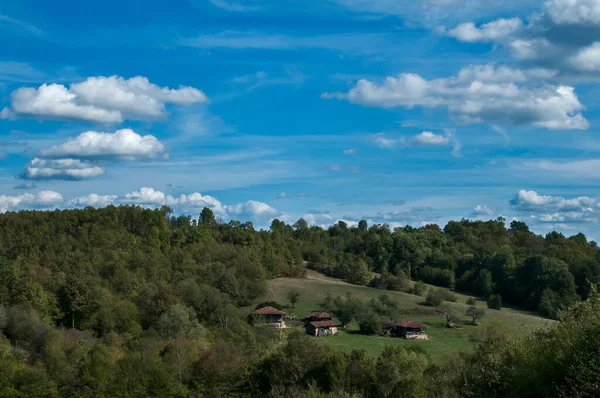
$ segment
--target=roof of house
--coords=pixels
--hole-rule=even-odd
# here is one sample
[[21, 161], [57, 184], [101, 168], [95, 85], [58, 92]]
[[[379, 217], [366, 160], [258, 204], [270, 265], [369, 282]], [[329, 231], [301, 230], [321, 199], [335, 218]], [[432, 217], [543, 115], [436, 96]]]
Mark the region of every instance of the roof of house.
[[385, 326], [390, 328], [395, 327], [399, 327], [409, 329], [426, 329], [427, 327], [428, 326], [421, 323], [408, 320], [406, 321], [398, 322], [394, 322], [386, 324]]
[[334, 322], [330, 320], [325, 320], [323, 321], [318, 321], [310, 322], [310, 325], [314, 326], [315, 328], [330, 327], [337, 327], [338, 325]]
[[275, 308], [270, 306], [266, 306], [259, 309], [253, 312], [253, 314], [258, 315], [285, 315], [285, 312], [279, 310]]
[[327, 319], [331, 319], [332, 317], [329, 313], [325, 312], [312, 312], [306, 317], [308, 318]]

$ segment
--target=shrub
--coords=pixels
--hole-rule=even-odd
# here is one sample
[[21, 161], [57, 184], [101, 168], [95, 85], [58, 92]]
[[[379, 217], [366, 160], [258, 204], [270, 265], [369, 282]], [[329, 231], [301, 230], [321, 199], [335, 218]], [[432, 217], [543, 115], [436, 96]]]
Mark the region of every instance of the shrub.
[[472, 306], [476, 305], [476, 299], [472, 297], [471, 297], [467, 299], [466, 302], [467, 305]]
[[502, 306], [502, 298], [500, 295], [496, 294], [497, 295], [492, 295], [487, 299], [488, 308], [500, 310]]
[[445, 301], [446, 297], [446, 292], [442, 289], [437, 289], [435, 290], [431, 290], [428, 294], [425, 301], [426, 305], [436, 307], [443, 303]]
[[441, 289], [444, 291], [445, 297], [445, 301], [454, 302], [458, 301], [457, 300], [457, 296], [452, 292], [447, 289]]
[[420, 281], [416, 282], [413, 288], [413, 292], [415, 295], [422, 296], [422, 297], [426, 295], [427, 295], [428, 289], [424, 282]]
[[360, 317], [362, 318], [359, 321], [359, 329], [362, 334], [371, 335], [377, 334], [382, 328], [382, 322], [376, 314], [372, 313], [369, 313]]

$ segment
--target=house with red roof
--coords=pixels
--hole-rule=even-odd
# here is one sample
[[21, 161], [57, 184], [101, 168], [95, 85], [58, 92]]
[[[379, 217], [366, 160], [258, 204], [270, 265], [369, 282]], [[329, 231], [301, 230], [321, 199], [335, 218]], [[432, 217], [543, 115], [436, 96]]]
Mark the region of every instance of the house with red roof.
[[253, 315], [269, 326], [280, 328], [287, 328], [284, 320], [285, 312], [277, 309], [271, 306], [265, 306], [254, 311]]
[[313, 312], [304, 319], [305, 323], [305, 329], [307, 334], [315, 337], [333, 335], [337, 335], [339, 325], [333, 321], [332, 316], [325, 312]]
[[388, 323], [384, 325], [384, 332], [389, 335], [393, 337], [399, 337], [412, 340], [427, 340], [427, 326], [421, 323], [409, 320], [405, 321]]

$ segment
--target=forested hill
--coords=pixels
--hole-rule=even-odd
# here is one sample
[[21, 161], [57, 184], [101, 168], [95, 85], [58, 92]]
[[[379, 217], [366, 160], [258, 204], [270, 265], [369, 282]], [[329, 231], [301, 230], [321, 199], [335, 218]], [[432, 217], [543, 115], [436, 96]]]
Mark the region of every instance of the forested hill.
[[[354, 229], [341, 222], [325, 230], [298, 221], [293, 226], [274, 220], [269, 231], [256, 231], [250, 223], [219, 223], [208, 208], [197, 217], [170, 217], [170, 209], [150, 210], [132, 206], [48, 212], [32, 211], [0, 214], [0, 396], [5, 397], [219, 397], [242, 396], [300, 397], [551, 396], [592, 396], [600, 379], [599, 346], [596, 338], [599, 327], [600, 300], [595, 285], [599, 280], [599, 249], [582, 235], [567, 238], [555, 232], [543, 237], [531, 233], [523, 223], [515, 222], [506, 230], [503, 220], [480, 222], [463, 220], [449, 223], [443, 230], [434, 225], [416, 229], [408, 227], [392, 231], [383, 225], [369, 226], [363, 221]], [[560, 308], [579, 302], [564, 314], [554, 333], [543, 330], [513, 344], [501, 326], [481, 329], [482, 343], [475, 355], [458, 355], [446, 364], [435, 364], [420, 347], [387, 347], [376, 361], [360, 350], [345, 352], [332, 349], [300, 333], [290, 333], [286, 340], [269, 328], [252, 328], [247, 322], [248, 310], [237, 308], [256, 303], [265, 290], [267, 279], [282, 276], [303, 276], [305, 262], [355, 284], [368, 284], [385, 289], [406, 289], [410, 278], [502, 299], [555, 316]], [[383, 294], [377, 302], [360, 304], [365, 309], [392, 302]], [[383, 275], [373, 281], [373, 271]]]
[[[29, 303], [47, 320], [63, 325], [90, 328], [101, 332], [112, 329], [114, 321], [101, 318], [118, 309], [122, 329], [151, 326], [170, 305], [181, 300], [181, 286], [194, 283], [209, 291], [229, 306], [247, 305], [264, 291], [264, 279], [282, 276], [299, 276], [302, 272], [301, 264], [304, 259], [326, 273], [359, 284], [371, 283], [384, 288], [402, 288], [407, 278], [484, 296], [499, 295], [506, 302], [538, 311], [543, 315], [554, 317], [559, 309], [589, 295], [591, 286], [600, 283], [600, 250], [582, 234], [567, 238], [553, 231], [544, 237], [531, 233], [525, 223], [514, 221], [507, 230], [503, 219], [487, 222], [463, 220], [449, 222], [442, 231], [436, 224], [419, 228], [405, 227], [392, 231], [385, 225], [369, 225], [363, 220], [353, 229], [341, 221], [327, 229], [311, 227], [302, 219], [291, 226], [275, 219], [269, 231], [256, 231], [251, 224], [232, 221], [226, 224], [218, 222], [210, 210], [205, 208], [198, 218], [170, 216], [170, 209], [150, 210], [137, 207], [111, 207], [101, 209], [65, 210], [52, 212], [28, 211], [0, 214], [0, 303]], [[371, 281], [371, 270], [384, 275], [382, 279]]]

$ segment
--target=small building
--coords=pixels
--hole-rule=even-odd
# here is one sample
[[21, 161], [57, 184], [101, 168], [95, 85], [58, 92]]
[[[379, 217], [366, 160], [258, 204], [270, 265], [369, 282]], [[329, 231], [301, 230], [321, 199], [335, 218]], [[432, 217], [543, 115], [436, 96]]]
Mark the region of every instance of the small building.
[[280, 328], [287, 328], [284, 320], [285, 312], [282, 311], [270, 306], [266, 306], [259, 309], [253, 312], [253, 315], [260, 317], [265, 324], [269, 326]]
[[339, 325], [334, 322], [331, 315], [325, 312], [314, 312], [305, 317], [305, 329], [307, 334], [313, 336], [319, 337], [320, 336], [334, 335], [338, 333], [338, 327]]
[[333, 317], [328, 313], [326, 312], [311, 312], [305, 319], [306, 322], [332, 320]]
[[399, 337], [412, 340], [427, 340], [427, 326], [418, 322], [408, 320], [408, 321], [388, 323], [389, 324], [384, 325], [384, 331], [393, 337]]
[[325, 336], [334, 335], [338, 333], [338, 325], [331, 320], [324, 320], [318, 321], [307, 322], [305, 326], [306, 334], [317, 337]]

